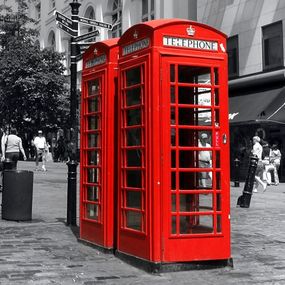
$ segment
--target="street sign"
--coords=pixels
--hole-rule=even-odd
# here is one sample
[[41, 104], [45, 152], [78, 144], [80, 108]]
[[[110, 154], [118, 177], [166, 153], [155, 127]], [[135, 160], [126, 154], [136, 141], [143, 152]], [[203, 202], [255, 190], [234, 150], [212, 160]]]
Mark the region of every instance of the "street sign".
[[62, 24], [71, 29], [73, 29], [73, 21], [69, 18], [57, 11], [55, 11], [56, 21], [60, 22]]
[[99, 31], [97, 30], [95, 30], [93, 31], [80, 36], [78, 36], [74, 38], [74, 42], [77, 42], [89, 39], [90, 38], [95, 37], [99, 35]]
[[71, 29], [63, 24], [59, 22], [57, 24], [60, 29], [61, 29], [69, 35], [73, 37], [76, 37], [77, 36], [77, 32], [76, 31]]
[[111, 30], [112, 30], [113, 26], [111, 24], [103, 22], [97, 21], [96, 20], [82, 17], [78, 17], [78, 22], [88, 25], [102, 27], [100, 28], [105, 28]]

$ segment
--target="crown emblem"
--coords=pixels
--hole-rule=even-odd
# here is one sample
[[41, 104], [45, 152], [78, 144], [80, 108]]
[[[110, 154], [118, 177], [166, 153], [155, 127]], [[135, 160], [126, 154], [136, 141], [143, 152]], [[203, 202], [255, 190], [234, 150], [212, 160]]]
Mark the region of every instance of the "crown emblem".
[[135, 30], [133, 35], [134, 39], [137, 39], [138, 37], [138, 32]]
[[98, 53], [98, 51], [95, 47], [94, 52], [94, 54], [97, 55]]
[[195, 34], [195, 28], [191, 27], [193, 26], [191, 24], [190, 27], [186, 29], [188, 35], [190, 36], [194, 36]]

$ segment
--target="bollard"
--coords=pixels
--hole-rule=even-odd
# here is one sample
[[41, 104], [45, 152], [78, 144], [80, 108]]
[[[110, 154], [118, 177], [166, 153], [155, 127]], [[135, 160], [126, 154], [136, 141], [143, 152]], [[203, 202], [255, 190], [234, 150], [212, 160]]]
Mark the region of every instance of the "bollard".
[[255, 175], [258, 162], [258, 157], [256, 156], [251, 156], [250, 159], [249, 167], [248, 172], [245, 183], [243, 191], [243, 194], [238, 198], [237, 202], [237, 206], [239, 206], [243, 208], [249, 208], [252, 194], [253, 187], [255, 179]]
[[77, 215], [76, 206], [77, 190], [76, 192], [77, 186], [77, 168], [78, 164], [75, 160], [71, 159], [67, 164], [68, 168], [68, 183], [67, 204], [67, 220], [66, 225], [76, 226], [76, 217]]
[[237, 157], [234, 161], [235, 170], [234, 174], [235, 172], [234, 179], [234, 187], [239, 187], [240, 185], [240, 181], [239, 183], [240, 177], [239, 178], [240, 174], [240, 161]]

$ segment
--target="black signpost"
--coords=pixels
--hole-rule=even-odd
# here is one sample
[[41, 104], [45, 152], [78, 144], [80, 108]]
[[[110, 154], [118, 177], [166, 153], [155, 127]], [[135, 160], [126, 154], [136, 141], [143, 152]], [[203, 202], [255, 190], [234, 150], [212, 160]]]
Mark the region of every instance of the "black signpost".
[[79, 17], [79, 7], [82, 5], [76, 0], [70, 3], [71, 9], [71, 19], [57, 11], [55, 13], [57, 23], [58, 27], [66, 33], [71, 36], [71, 56], [70, 79], [70, 130], [72, 150], [72, 155], [70, 161], [67, 163], [68, 167], [68, 178], [67, 201], [67, 218], [66, 225], [71, 226], [76, 226], [76, 219], [77, 215], [76, 206], [76, 200], [77, 194], [76, 189], [77, 181], [77, 166], [78, 164], [76, 160], [77, 146], [77, 115], [76, 117], [78, 104], [77, 95], [77, 61], [82, 59], [84, 49], [80, 46], [85, 46], [94, 42], [86, 43], [82, 43], [80, 42], [95, 37], [99, 35], [99, 31], [95, 30], [86, 34], [78, 36], [78, 23], [95, 26], [108, 29], [112, 29], [112, 25], [107, 23], [101, 22], [91, 19]]

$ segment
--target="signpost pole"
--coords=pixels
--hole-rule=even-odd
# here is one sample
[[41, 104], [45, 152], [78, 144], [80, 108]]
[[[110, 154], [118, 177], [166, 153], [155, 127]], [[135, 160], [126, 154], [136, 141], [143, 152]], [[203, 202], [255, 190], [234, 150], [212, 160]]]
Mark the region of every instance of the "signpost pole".
[[[70, 139], [71, 143], [72, 153], [70, 160], [67, 164], [68, 166], [68, 182], [67, 205], [67, 225], [76, 226], [76, 218], [77, 214], [76, 207], [77, 193], [76, 188], [76, 179], [77, 175], [76, 170], [78, 164], [76, 160], [77, 146], [77, 136], [78, 132], [76, 131], [78, 127], [77, 124], [77, 107], [78, 103], [77, 96], [77, 60], [76, 62], [77, 50], [76, 43], [73, 37], [71, 37], [71, 56], [70, 79]], [[77, 0], [73, 0], [70, 4], [71, 8], [71, 18], [73, 22], [73, 30], [78, 31], [78, 16], [80, 4]]]

